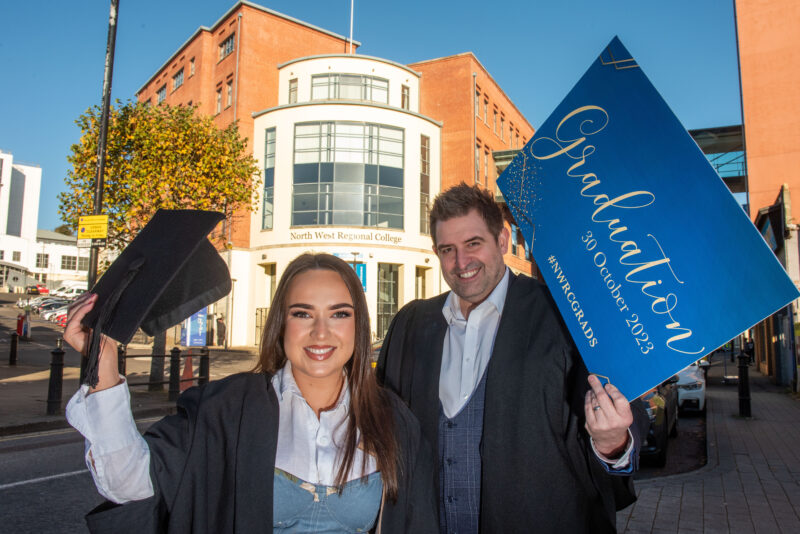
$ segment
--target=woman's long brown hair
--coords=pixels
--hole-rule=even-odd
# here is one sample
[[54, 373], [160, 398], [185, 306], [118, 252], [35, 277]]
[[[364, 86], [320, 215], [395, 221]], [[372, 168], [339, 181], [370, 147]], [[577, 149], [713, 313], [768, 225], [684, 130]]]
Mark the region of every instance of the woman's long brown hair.
[[354, 270], [340, 258], [327, 254], [303, 254], [294, 259], [286, 268], [277, 287], [267, 318], [260, 343], [260, 359], [254, 371], [274, 374], [284, 366], [287, 360], [283, 344], [283, 337], [288, 311], [287, 294], [292, 281], [300, 274], [310, 270], [323, 269], [339, 273], [353, 300], [355, 324], [354, 354], [344, 366], [350, 390], [350, 406], [347, 429], [335, 483], [342, 488], [353, 465], [356, 450], [360, 446], [365, 453], [361, 468], [363, 472], [366, 467], [367, 453], [375, 458], [388, 497], [395, 500], [398, 492], [399, 459], [397, 442], [395, 438], [393, 413], [386, 392], [379, 387], [371, 367], [371, 347], [368, 309], [361, 283]]

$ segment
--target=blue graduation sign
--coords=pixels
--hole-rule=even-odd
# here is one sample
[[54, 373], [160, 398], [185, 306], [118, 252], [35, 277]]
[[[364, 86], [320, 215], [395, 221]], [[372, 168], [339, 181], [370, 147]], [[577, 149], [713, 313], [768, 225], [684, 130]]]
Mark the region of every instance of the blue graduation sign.
[[616, 36], [497, 181], [506, 201], [528, 244], [589, 371], [610, 379], [631, 400], [797, 298], [798, 291], [738, 203], [618, 38]]

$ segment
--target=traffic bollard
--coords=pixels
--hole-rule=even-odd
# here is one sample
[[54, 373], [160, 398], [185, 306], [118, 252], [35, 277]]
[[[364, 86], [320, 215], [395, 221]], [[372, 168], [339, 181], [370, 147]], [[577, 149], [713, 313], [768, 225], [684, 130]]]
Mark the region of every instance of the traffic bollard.
[[199, 374], [198, 385], [202, 385], [208, 383], [209, 379], [210, 370], [209, 359], [209, 351], [208, 347], [202, 347], [200, 350], [200, 355]]
[[121, 376], [126, 376], [126, 346], [122, 344], [118, 344], [117, 350], [118, 362], [118, 371]]
[[740, 353], [738, 357], [738, 365], [739, 375], [738, 384], [739, 406], [739, 415], [742, 417], [751, 417], [751, 401], [749, 383], [749, 356]]
[[61, 403], [63, 378], [64, 356], [65, 352], [62, 349], [62, 340], [60, 337], [57, 341], [56, 349], [51, 352], [50, 375], [49, 379], [47, 403], [47, 415], [59, 415], [61, 411]]
[[174, 347], [171, 351], [170, 362], [169, 387], [168, 394], [168, 400], [173, 401], [177, 400], [180, 393], [180, 350], [178, 347]]
[[18, 335], [16, 332], [12, 332], [11, 335], [10, 345], [9, 360], [9, 366], [16, 366], [17, 362]]

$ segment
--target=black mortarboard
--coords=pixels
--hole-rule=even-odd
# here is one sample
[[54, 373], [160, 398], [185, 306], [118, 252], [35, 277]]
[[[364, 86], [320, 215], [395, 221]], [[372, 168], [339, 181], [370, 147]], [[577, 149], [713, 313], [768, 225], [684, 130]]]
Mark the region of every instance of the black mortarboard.
[[101, 333], [127, 345], [139, 327], [147, 334], [153, 336], [178, 323], [204, 307], [228, 294], [231, 289], [231, 281], [227, 265], [206, 237], [224, 217], [222, 213], [196, 210], [159, 210], [112, 264], [90, 291], [99, 296], [94, 308], [83, 318], [83, 324], [92, 329], [88, 345], [88, 360], [85, 382], [93, 386], [98, 383], [97, 362]]

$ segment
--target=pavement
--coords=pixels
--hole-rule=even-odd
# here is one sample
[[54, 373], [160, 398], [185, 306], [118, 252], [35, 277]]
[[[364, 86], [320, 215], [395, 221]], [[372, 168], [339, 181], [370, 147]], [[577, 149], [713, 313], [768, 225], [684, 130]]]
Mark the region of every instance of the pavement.
[[[752, 418], [739, 418], [738, 387], [723, 381], [723, 353], [716, 353], [708, 373], [706, 426], [707, 434], [707, 465], [692, 472], [636, 481], [638, 502], [617, 514], [618, 532], [631, 534], [694, 533], [800, 533], [800, 398], [777, 386], [751, 366], [750, 377]], [[19, 344], [17, 366], [9, 366], [9, 339], [18, 311], [10, 301], [0, 305], [0, 436], [26, 433], [66, 427], [62, 409], [78, 385], [78, 354], [66, 348], [61, 414], [46, 416], [50, 355], [60, 330], [41, 319], [33, 319], [33, 341]], [[211, 380], [252, 369], [256, 360], [255, 348], [223, 350], [211, 348], [210, 353]], [[133, 413], [137, 419], [173, 413], [175, 404], [167, 400], [167, 391], [152, 392], [142, 386], [131, 388]], [[128, 360], [129, 381], [145, 381], [150, 367], [149, 346], [129, 346], [129, 353], [140, 355]]]
[[689, 533], [800, 533], [800, 399], [785, 387], [774, 385], [753, 366], [749, 367], [751, 396], [751, 418], [739, 417], [738, 385], [723, 382], [722, 360], [729, 357], [727, 353], [716, 353], [708, 373], [706, 399], [707, 464], [700, 469], [687, 473], [636, 481], [638, 502], [617, 514], [617, 526], [620, 533], [636, 534]]
[[[65, 346], [61, 402], [58, 415], [47, 415], [47, 407], [51, 354], [62, 331], [59, 327], [33, 315], [31, 322], [32, 341], [18, 341], [17, 365], [10, 365], [10, 336], [15, 327], [17, 314], [21, 311], [13, 304], [18, 296], [0, 293], [0, 437], [63, 428], [68, 426], [63, 412], [69, 399], [78, 388], [80, 355], [69, 347]], [[211, 347], [209, 351], [210, 375], [211, 380], [219, 379], [232, 374], [251, 370], [256, 365], [257, 351], [252, 347], [240, 347], [227, 350]], [[167, 384], [161, 391], [150, 391], [147, 385], [131, 387], [131, 404], [135, 419], [166, 415], [175, 411], [175, 403], [168, 400]], [[130, 344], [127, 348], [127, 378], [130, 383], [147, 382], [149, 376], [152, 346]], [[192, 357], [192, 375], [198, 376], [199, 356]], [[165, 361], [164, 381], [168, 379], [169, 360]], [[168, 335], [167, 346], [168, 351], [174, 346]], [[181, 371], [185, 372], [185, 361], [181, 361]], [[187, 348], [179, 346], [185, 353]]]

